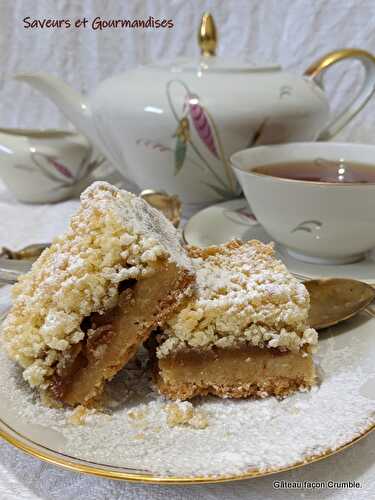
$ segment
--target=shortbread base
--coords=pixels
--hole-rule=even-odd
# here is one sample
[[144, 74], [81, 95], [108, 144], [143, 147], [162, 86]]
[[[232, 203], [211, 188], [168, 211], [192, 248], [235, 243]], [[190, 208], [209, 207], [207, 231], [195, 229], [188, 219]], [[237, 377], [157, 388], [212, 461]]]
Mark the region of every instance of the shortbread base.
[[211, 394], [221, 397], [238, 398], [275, 396], [283, 397], [303, 388], [309, 388], [315, 383], [316, 377], [315, 369], [311, 355], [286, 351], [282, 352], [276, 349], [243, 346], [239, 348], [227, 349], [215, 348], [204, 351], [194, 350], [182, 350], [158, 360], [154, 359], [154, 378], [159, 392], [173, 400], [186, 400], [198, 396]]

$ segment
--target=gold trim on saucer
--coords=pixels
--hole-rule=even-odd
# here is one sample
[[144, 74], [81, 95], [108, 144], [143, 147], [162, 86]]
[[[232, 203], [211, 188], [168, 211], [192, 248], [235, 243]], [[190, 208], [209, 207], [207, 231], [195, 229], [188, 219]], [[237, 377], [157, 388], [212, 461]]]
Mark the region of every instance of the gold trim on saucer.
[[[32, 444], [25, 443], [12, 435], [17, 433], [11, 429], [0, 419], [0, 425], [7, 427], [12, 431], [10, 433], [0, 428], [0, 437], [15, 447], [36, 458], [72, 471], [118, 480], [125, 480], [131, 482], [162, 484], [202, 484], [217, 483], [250, 479], [269, 475], [296, 469], [308, 464], [322, 460], [346, 449], [365, 437], [375, 428], [375, 424], [370, 425], [364, 432], [358, 435], [349, 442], [334, 450], [330, 449], [319, 455], [314, 455], [306, 458], [305, 460], [286, 467], [263, 470], [253, 470], [237, 475], [201, 476], [196, 477], [176, 476], [156, 476], [152, 474], [134, 473], [124, 472], [120, 470], [110, 470], [112, 466], [92, 463], [88, 465], [85, 463], [77, 463], [73, 460], [80, 460], [73, 457], [63, 455], [39, 445], [35, 449]], [[20, 435], [23, 440], [30, 442], [28, 439]]]

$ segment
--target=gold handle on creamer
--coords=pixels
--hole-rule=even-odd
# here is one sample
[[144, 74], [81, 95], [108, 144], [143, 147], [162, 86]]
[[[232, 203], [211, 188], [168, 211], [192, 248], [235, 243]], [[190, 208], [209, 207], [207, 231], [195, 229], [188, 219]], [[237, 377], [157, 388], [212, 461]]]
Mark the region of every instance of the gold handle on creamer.
[[365, 72], [364, 80], [360, 91], [352, 98], [343, 111], [333, 118], [323, 131], [322, 130], [317, 140], [329, 140], [344, 128], [365, 106], [373, 95], [375, 91], [375, 58], [371, 53], [361, 49], [351, 48], [347, 48], [331, 52], [327, 54], [314, 63], [305, 71], [304, 75], [309, 77], [313, 80], [321, 87], [324, 74], [328, 68], [343, 60], [352, 59], [359, 60], [363, 65]]

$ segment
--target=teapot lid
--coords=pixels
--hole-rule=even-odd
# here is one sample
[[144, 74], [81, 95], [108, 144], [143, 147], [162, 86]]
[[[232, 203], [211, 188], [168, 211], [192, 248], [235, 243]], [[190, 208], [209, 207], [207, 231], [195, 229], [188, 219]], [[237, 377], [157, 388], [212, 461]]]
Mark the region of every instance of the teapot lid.
[[260, 62], [254, 63], [251, 61], [238, 58], [233, 58], [229, 59], [216, 56], [202, 56], [196, 59], [182, 58], [178, 58], [172, 62], [152, 63], [148, 67], [165, 70], [178, 73], [178, 72], [193, 71], [199, 73], [208, 73], [206, 72], [221, 73], [266, 72], [281, 71], [281, 65]]
[[277, 71], [281, 69], [279, 65], [262, 62], [255, 63], [251, 61], [238, 58], [233, 58], [229, 59], [216, 56], [217, 38], [217, 30], [211, 13], [204, 13], [202, 17], [200, 27], [198, 33], [198, 41], [201, 51], [201, 57], [198, 59], [180, 58], [171, 63], [170, 62], [156, 63], [151, 64], [151, 67], [163, 69], [175, 72], [191, 71], [204, 72], [250, 72]]

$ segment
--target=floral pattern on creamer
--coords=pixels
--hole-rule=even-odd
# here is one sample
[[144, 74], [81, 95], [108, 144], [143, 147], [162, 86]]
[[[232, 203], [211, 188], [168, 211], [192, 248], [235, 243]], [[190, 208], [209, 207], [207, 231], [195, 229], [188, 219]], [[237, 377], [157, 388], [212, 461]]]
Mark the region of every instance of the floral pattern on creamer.
[[78, 170], [76, 175], [74, 175], [68, 166], [64, 164], [62, 160], [51, 155], [37, 152], [30, 152], [31, 164], [14, 164], [15, 168], [29, 172], [33, 172], [41, 174], [55, 184], [55, 186], [51, 188], [51, 191], [55, 191], [67, 188], [72, 186], [86, 177], [104, 161], [104, 158], [98, 158], [88, 163], [86, 158], [83, 158], [82, 162]]

